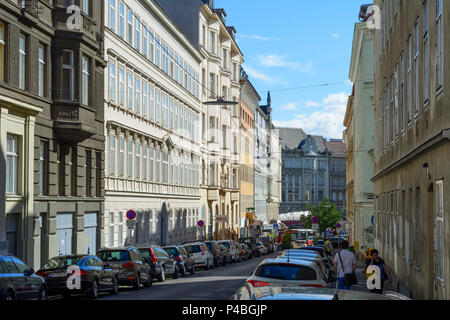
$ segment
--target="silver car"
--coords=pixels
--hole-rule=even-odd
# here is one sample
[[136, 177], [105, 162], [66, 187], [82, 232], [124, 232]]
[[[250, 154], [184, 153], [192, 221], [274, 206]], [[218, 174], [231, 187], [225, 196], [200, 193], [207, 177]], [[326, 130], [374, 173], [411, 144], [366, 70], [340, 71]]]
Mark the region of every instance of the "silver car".
[[207, 270], [214, 267], [213, 255], [212, 254], [204, 242], [196, 242], [194, 243], [184, 244], [183, 246], [189, 254], [192, 254], [192, 258], [194, 259], [194, 265], [197, 267], [204, 267], [206, 271]]

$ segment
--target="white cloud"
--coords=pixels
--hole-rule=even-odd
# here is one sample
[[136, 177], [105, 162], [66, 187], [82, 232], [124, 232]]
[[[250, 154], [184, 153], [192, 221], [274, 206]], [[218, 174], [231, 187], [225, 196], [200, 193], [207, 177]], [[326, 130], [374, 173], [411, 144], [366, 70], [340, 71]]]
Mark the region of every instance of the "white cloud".
[[291, 110], [289, 111], [297, 110], [297, 106], [296, 103], [289, 103], [280, 107], [280, 110]]
[[311, 101], [308, 101], [304, 102], [304, 104], [305, 106], [310, 108], [313, 107], [319, 107], [321, 104], [317, 102]]
[[263, 41], [277, 41], [281, 40], [279, 38], [271, 37], [266, 37], [258, 35], [252, 35], [238, 34], [238, 38], [241, 39], [251, 39]]
[[261, 54], [257, 56], [257, 58], [262, 66], [269, 67], [285, 67], [308, 74], [315, 75], [313, 68], [312, 61], [308, 61], [307, 63], [303, 63], [294, 61], [286, 61], [288, 54], [280, 55], [275, 54], [271, 54], [265, 55]]
[[247, 66], [243, 66], [246, 73], [250, 76], [250, 81], [252, 80], [251, 78], [257, 79], [268, 83], [280, 83], [285, 85], [289, 84], [287, 82], [277, 77], [273, 77], [266, 74], [262, 72]]
[[317, 107], [321, 106], [320, 110], [311, 113], [297, 114], [293, 119], [285, 121], [274, 121], [274, 126], [287, 127], [302, 128], [307, 134], [320, 135], [324, 136], [326, 138], [342, 138], [342, 134], [345, 129], [343, 123], [347, 105], [348, 93], [340, 92], [341, 93], [330, 94], [319, 103], [311, 101], [309, 101], [305, 104]]
[[332, 33], [331, 36], [336, 39], [340, 38], [340, 35], [336, 33]]

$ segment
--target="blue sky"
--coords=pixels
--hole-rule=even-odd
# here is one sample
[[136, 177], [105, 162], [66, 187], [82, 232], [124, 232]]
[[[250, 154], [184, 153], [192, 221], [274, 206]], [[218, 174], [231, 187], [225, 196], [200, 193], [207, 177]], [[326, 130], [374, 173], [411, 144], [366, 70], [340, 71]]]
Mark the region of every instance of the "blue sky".
[[[224, 8], [227, 14], [227, 25], [234, 25], [237, 31], [236, 39], [244, 55], [244, 68], [265, 103], [267, 91], [271, 90], [274, 123], [278, 126], [300, 127], [310, 134], [322, 135], [327, 138], [342, 138], [343, 123], [348, 95], [352, 92], [348, 78], [354, 27], [358, 19], [360, 5], [371, 1], [351, 0], [337, 1], [323, 0], [215, 0], [215, 8]], [[342, 83], [335, 85], [295, 90], [275, 91], [285, 89], [320, 85], [330, 83]]]

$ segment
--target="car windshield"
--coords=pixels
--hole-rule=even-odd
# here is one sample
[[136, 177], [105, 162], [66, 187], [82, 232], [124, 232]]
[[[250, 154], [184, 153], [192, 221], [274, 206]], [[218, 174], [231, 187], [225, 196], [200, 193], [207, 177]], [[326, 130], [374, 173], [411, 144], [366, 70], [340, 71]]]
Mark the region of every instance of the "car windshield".
[[150, 250], [148, 249], [142, 248], [144, 249], [138, 249], [139, 253], [145, 258], [150, 258]]
[[180, 255], [180, 254], [176, 248], [172, 247], [167, 247], [169, 248], [163, 248], [170, 256], [172, 258]]
[[185, 246], [185, 247], [189, 253], [198, 253], [202, 252], [200, 245], [191, 245], [189, 246]]
[[229, 249], [230, 249], [230, 245], [229, 242], [221, 242], [222, 245]]
[[284, 280], [309, 281], [316, 280], [316, 273], [313, 269], [301, 266], [288, 264], [265, 264], [267, 265], [260, 266], [255, 273], [255, 276], [260, 277], [277, 279]]
[[103, 261], [126, 261], [130, 260], [130, 257], [128, 251], [124, 250], [108, 250], [106, 251], [102, 251], [97, 254]]
[[42, 268], [43, 270], [50, 269], [61, 268], [65, 268], [72, 265], [76, 265], [85, 257], [83, 256], [74, 256], [72, 257], [57, 257], [53, 258], [46, 262]]

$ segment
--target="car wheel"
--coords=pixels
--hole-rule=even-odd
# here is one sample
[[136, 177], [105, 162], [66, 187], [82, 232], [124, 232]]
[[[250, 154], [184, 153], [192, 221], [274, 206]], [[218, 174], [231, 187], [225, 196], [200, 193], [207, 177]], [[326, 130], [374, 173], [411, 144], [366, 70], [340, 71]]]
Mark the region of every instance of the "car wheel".
[[185, 263], [180, 270], [181, 276], [185, 277], [187, 273], [186, 270], [186, 268]]
[[16, 299], [14, 294], [11, 290], [9, 291], [8, 292], [6, 298], [7, 301], [11, 301]]
[[164, 282], [166, 278], [165, 274], [165, 270], [164, 266], [161, 266], [161, 272], [158, 276], [158, 281], [160, 282]]
[[174, 272], [172, 276], [172, 279], [176, 279], [179, 278], [179, 270], [177, 266], [175, 264], [174, 267]]
[[140, 274], [138, 273], [136, 280], [133, 286], [133, 287], [135, 290], [139, 290], [140, 288], [141, 281], [140, 280]]
[[45, 287], [43, 286], [41, 289], [39, 297], [39, 300], [47, 300], [47, 292]]
[[97, 299], [98, 297], [98, 283], [97, 279], [93, 279], [95, 280], [92, 282], [90, 290], [89, 295], [91, 299]]
[[119, 292], [119, 287], [118, 280], [115, 276], [113, 279], [112, 289], [110, 293], [113, 295], [117, 295]]

